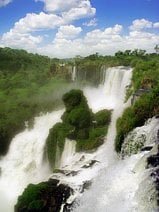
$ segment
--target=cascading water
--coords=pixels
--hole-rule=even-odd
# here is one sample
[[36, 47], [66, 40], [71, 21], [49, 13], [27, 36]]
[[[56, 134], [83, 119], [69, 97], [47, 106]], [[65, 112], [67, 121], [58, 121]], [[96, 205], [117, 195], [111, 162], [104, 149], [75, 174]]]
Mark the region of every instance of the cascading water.
[[69, 162], [71, 162], [74, 155], [76, 151], [76, 141], [71, 140], [67, 139], [65, 141], [64, 150], [63, 150], [60, 162], [60, 167], [62, 168], [66, 166], [68, 166], [66, 165], [71, 163]]
[[0, 181], [0, 212], [13, 212], [13, 207], [19, 194], [21, 194], [24, 188], [30, 183], [36, 183], [48, 179], [50, 172], [47, 164], [43, 160], [43, 153], [46, 139], [48, 135], [50, 129], [55, 123], [60, 121], [60, 118], [64, 110], [55, 111], [34, 119], [35, 121], [34, 126], [32, 130], [26, 129], [24, 131], [13, 138], [8, 154], [0, 161], [1, 172]]
[[76, 79], [76, 66], [73, 66], [72, 75], [72, 81], [75, 81]]
[[[136, 210], [136, 203], [133, 198], [139, 184], [140, 174], [134, 171], [135, 166], [143, 154], [139, 154], [131, 157], [125, 160], [118, 160], [116, 153], [114, 151], [114, 141], [116, 134], [116, 121], [123, 111], [127, 104], [124, 104], [124, 99], [126, 86], [130, 84], [132, 71], [130, 68], [118, 67], [110, 68], [105, 71], [105, 79], [103, 84], [96, 88], [92, 87], [84, 87], [84, 93], [88, 99], [88, 103], [94, 112], [107, 108], [108, 109], [113, 109], [112, 119], [105, 142], [96, 152], [90, 153], [78, 153], [74, 154], [75, 144], [68, 140], [66, 141], [62, 157], [57, 157], [57, 163], [59, 167], [74, 171], [73, 175], [69, 175], [57, 174], [57, 177], [62, 180], [75, 187], [82, 184], [86, 181], [95, 178], [92, 187], [79, 198], [79, 206], [73, 210], [75, 211], [84, 212], [117, 212], [124, 211], [126, 212]], [[46, 179], [48, 179], [50, 173], [47, 164], [43, 164], [42, 159], [45, 141], [50, 129], [55, 123], [59, 121], [63, 111], [57, 111], [43, 116], [36, 119], [34, 127], [31, 131], [27, 129], [22, 133], [18, 134], [12, 141], [8, 154], [0, 162], [0, 166], [2, 171], [0, 179], [0, 212], [12, 212], [17, 197], [29, 183], [36, 183]], [[73, 75], [73, 81], [76, 77], [76, 73], [74, 70]], [[55, 174], [51, 176], [55, 178]], [[95, 165], [90, 166], [91, 163]]]
[[[94, 89], [93, 92], [90, 88], [86, 88], [85, 93], [94, 111], [97, 111], [99, 106], [100, 109], [105, 108], [110, 108], [114, 109], [112, 117], [112, 121], [109, 128], [105, 144], [101, 147], [99, 149], [96, 154], [96, 160], [100, 161], [102, 165], [93, 181], [92, 187], [88, 190], [80, 197], [75, 206], [73, 212], [82, 212], [84, 211], [91, 212], [148, 212], [153, 211], [151, 206], [149, 206], [149, 209], [144, 206], [140, 207], [140, 201], [136, 194], [138, 192], [139, 186], [142, 182], [144, 178], [145, 172], [147, 176], [149, 171], [145, 171], [146, 159], [144, 158], [145, 152], [139, 153], [123, 160], [119, 159], [113, 149], [114, 141], [116, 133], [116, 127], [115, 127], [117, 118], [119, 117], [126, 106], [131, 103], [124, 104], [124, 100], [125, 88], [130, 82], [131, 74], [131, 69], [119, 68], [113, 68], [107, 70], [106, 75], [106, 79], [104, 85], [105, 86], [101, 86], [102, 90]], [[98, 98], [102, 99], [99, 105], [98, 103]], [[144, 189], [140, 192], [144, 197]], [[152, 123], [151, 125], [147, 127], [149, 128], [153, 127]], [[95, 95], [93, 99], [93, 97], [95, 91]], [[104, 91], [106, 94], [104, 97]]]

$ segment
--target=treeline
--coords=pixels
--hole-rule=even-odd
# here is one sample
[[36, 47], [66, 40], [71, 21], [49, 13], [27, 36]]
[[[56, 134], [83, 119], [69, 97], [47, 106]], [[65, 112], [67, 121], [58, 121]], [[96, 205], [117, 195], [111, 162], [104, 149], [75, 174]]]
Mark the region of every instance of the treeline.
[[[102, 56], [97, 53], [84, 58], [79, 56], [75, 58], [67, 60], [60, 60], [56, 58], [52, 59], [48, 57], [30, 53], [23, 50], [19, 50], [8, 48], [0, 48], [0, 155], [5, 154], [7, 151], [11, 139], [14, 135], [25, 127], [25, 121], [32, 121], [32, 118], [40, 112], [45, 112], [50, 111], [62, 104], [62, 95], [71, 88], [73, 87], [70, 82], [70, 75], [71, 67], [76, 66], [80, 73], [84, 72], [84, 78], [80, 78], [86, 80], [98, 85], [101, 80], [101, 76], [100, 72], [102, 66], [108, 67], [121, 65], [128, 66], [132, 66], [134, 69], [132, 82], [132, 86], [128, 91], [128, 96], [140, 88], [152, 90], [158, 88], [159, 66], [159, 56], [156, 54], [148, 54], [143, 50], [137, 49], [132, 51], [128, 50], [123, 52], [119, 51], [113, 56]], [[124, 136], [127, 134], [128, 130], [124, 132]]]
[[26, 51], [7, 48], [0, 48], [0, 155], [4, 155], [7, 151], [11, 139], [14, 135], [25, 127], [25, 121], [32, 121], [32, 118], [40, 112], [50, 111], [61, 104], [61, 98], [63, 94], [67, 89], [69, 83], [65, 76], [63, 77], [53, 73], [57, 71], [53, 68], [59, 63], [59, 59], [51, 59], [45, 56], [41, 56], [37, 54], [26, 53]]

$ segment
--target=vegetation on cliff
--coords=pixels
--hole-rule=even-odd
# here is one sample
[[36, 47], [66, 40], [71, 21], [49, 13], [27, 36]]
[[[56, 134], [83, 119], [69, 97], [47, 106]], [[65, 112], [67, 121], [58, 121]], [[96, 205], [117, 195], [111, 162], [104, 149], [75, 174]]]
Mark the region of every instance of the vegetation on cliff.
[[[140, 116], [144, 118], [137, 118], [137, 120], [133, 122], [134, 116], [131, 120], [129, 119], [130, 123], [124, 125], [127, 126], [132, 125], [132, 127], [126, 127], [128, 130], [123, 130], [118, 129], [119, 135], [117, 139], [122, 143], [123, 138], [131, 128], [139, 125], [144, 121], [138, 120], [139, 119], [145, 120], [146, 117], [150, 117], [154, 114], [157, 114], [158, 108], [154, 105], [158, 104], [157, 99], [153, 103], [151, 99], [155, 97], [158, 98], [157, 90], [158, 86], [159, 70], [159, 55], [155, 54], [146, 54], [145, 50], [136, 49], [132, 51], [130, 49], [123, 52], [119, 51], [113, 56], [102, 56], [97, 53], [84, 58], [78, 57], [71, 60], [67, 60], [51, 59], [47, 57], [29, 53], [23, 50], [18, 50], [7, 48], [0, 48], [0, 155], [6, 154], [11, 140], [13, 136], [25, 127], [25, 121], [30, 121], [32, 124], [32, 118], [39, 114], [41, 112], [47, 112], [62, 104], [62, 96], [66, 91], [70, 90], [70, 75], [71, 71], [70, 67], [76, 66], [78, 80], [95, 85], [97, 85], [102, 82], [103, 76], [103, 71], [102, 67], [118, 66], [121, 65], [130, 66], [134, 68], [132, 80], [132, 86], [128, 89], [127, 96], [128, 97], [133, 93], [140, 89], [149, 91], [149, 94], [144, 94], [143, 99], [130, 108], [128, 113], [135, 113], [139, 114], [139, 109], [134, 108], [140, 108], [140, 103], [143, 108], [140, 112]], [[69, 122], [75, 123], [75, 118], [82, 119], [83, 109], [80, 108], [76, 111], [72, 111], [71, 119], [67, 121]], [[88, 130], [79, 129], [79, 137], [88, 135]], [[153, 112], [150, 113], [143, 107], [147, 108], [150, 103]], [[67, 111], [63, 117], [66, 122], [67, 116]], [[81, 141], [81, 146], [79, 149], [86, 143]], [[92, 135], [96, 134], [93, 129]], [[119, 121], [118, 126], [122, 126]], [[91, 117], [87, 117], [87, 119], [92, 118], [92, 114]], [[121, 149], [117, 147], [118, 151]], [[143, 104], [147, 106], [142, 106]], [[90, 114], [86, 112], [87, 115]]]
[[81, 90], [72, 90], [67, 93], [63, 95], [63, 99], [66, 110], [62, 116], [62, 123], [58, 123], [50, 130], [46, 145], [47, 153], [50, 164], [52, 168], [55, 168], [55, 164], [57, 151], [56, 151], [58, 147], [61, 155], [64, 147], [65, 139], [66, 138], [72, 139], [77, 141], [77, 151], [86, 151], [94, 149], [101, 145], [103, 141], [102, 139], [106, 134], [108, 126], [110, 122], [111, 116], [111, 111], [105, 110], [100, 111], [94, 115], [88, 106], [87, 101]]
[[132, 86], [131, 88], [134, 93], [134, 98], [136, 92], [141, 90], [142, 91], [140, 95], [136, 96], [136, 99], [131, 106], [125, 110], [122, 116], [118, 119], [117, 124], [117, 134], [115, 144], [115, 148], [117, 152], [120, 152], [124, 139], [130, 131], [136, 127], [141, 126], [142, 126], [147, 119], [159, 114], [159, 55], [155, 54], [151, 55], [146, 55], [141, 58], [133, 60], [132, 62], [133, 68], [134, 66], [132, 81]]

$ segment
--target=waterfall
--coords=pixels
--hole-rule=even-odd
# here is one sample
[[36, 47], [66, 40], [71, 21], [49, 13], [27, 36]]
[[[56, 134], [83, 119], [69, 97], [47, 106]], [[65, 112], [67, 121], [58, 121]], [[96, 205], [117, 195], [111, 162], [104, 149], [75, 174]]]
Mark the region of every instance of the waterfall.
[[[120, 117], [125, 107], [126, 107], [130, 104], [130, 100], [126, 103], [124, 103], [124, 99], [126, 87], [130, 82], [131, 76], [131, 69], [127, 69], [122, 67], [116, 68], [110, 68], [106, 70], [106, 75], [105, 82], [99, 88], [93, 89], [89, 87], [85, 88], [85, 93], [89, 101], [88, 102], [94, 111], [98, 111], [98, 109], [109, 108], [113, 109], [112, 119], [104, 145], [100, 147], [96, 154], [96, 160], [101, 161], [101, 167], [94, 178], [92, 185], [90, 189], [84, 192], [82, 196], [78, 198], [77, 203], [74, 207], [74, 212], [82, 212], [84, 211], [91, 212], [148, 212], [153, 211], [151, 205], [151, 200], [149, 200], [149, 207], [147, 208], [140, 204], [141, 202], [138, 197], [137, 193], [143, 194], [144, 192], [143, 179], [149, 174], [145, 170], [145, 157], [144, 159], [145, 152], [139, 153], [123, 160], [119, 159], [114, 151], [114, 141], [116, 134], [116, 121], [118, 117]], [[140, 184], [142, 184], [142, 188], [143, 190], [139, 192]], [[153, 124], [147, 127], [149, 128], [153, 127]]]
[[[119, 160], [114, 150], [114, 141], [116, 134], [116, 120], [122, 113], [125, 107], [129, 106], [129, 102], [125, 103], [124, 102], [126, 88], [131, 82], [132, 68], [122, 67], [107, 68], [102, 75], [104, 78], [98, 87], [87, 86], [83, 88], [84, 93], [93, 112], [96, 112], [102, 109], [113, 109], [112, 118], [104, 144], [95, 152], [89, 153], [75, 153], [76, 142], [66, 139], [61, 158], [59, 160], [59, 151], [57, 148], [56, 157], [57, 167], [67, 169], [67, 176], [63, 173], [53, 173], [52, 178], [56, 177], [66, 183], [79, 187], [85, 182], [93, 181], [91, 188], [78, 196], [78, 205], [72, 210], [75, 212], [121, 212], [137, 211], [138, 207], [137, 202], [134, 197], [142, 177], [141, 173], [136, 167], [141, 158], [143, 157], [144, 153], [140, 153], [132, 156], [124, 160]], [[45, 142], [49, 132], [49, 130], [55, 123], [60, 121], [60, 118], [64, 110], [59, 110], [42, 116], [35, 119], [35, 123], [33, 129], [27, 129], [23, 132], [19, 134], [12, 140], [8, 154], [0, 160], [1, 173], [0, 180], [0, 212], [13, 212], [13, 205], [15, 204], [17, 197], [29, 183], [36, 183], [43, 180], [47, 180], [50, 174], [47, 164], [43, 162], [43, 158], [42, 158]], [[76, 76], [76, 69], [74, 69], [72, 75], [72, 80], [75, 80]]]
[[87, 87], [84, 89], [84, 93], [87, 97], [89, 106], [91, 107], [94, 112], [107, 108], [108, 109], [115, 109], [117, 106], [118, 108], [122, 106], [124, 101], [125, 95], [126, 86], [130, 84], [131, 74], [132, 70], [130, 68], [120, 67], [112, 67], [114, 68], [109, 68], [105, 70], [104, 78], [103, 83], [99, 85], [100, 86], [96, 88], [92, 87]]
[[76, 79], [76, 66], [73, 66], [72, 75], [72, 81], [75, 81]]
[[48, 164], [44, 163], [43, 158], [43, 153], [46, 139], [48, 135], [50, 129], [55, 123], [60, 121], [60, 118], [64, 110], [59, 110], [61, 111], [56, 111], [43, 115], [40, 117], [35, 118], [35, 122], [32, 130], [27, 129], [15, 136], [12, 141], [10, 147], [8, 154], [0, 160], [1, 173], [0, 180], [0, 212], [13, 212], [13, 207], [19, 194], [21, 194], [26, 186], [30, 183], [36, 183], [47, 179], [50, 173], [48, 166]]
[[62, 168], [68, 165], [69, 165], [69, 164], [72, 160], [73, 157], [75, 153], [76, 147], [76, 142], [72, 140], [66, 139], [65, 142], [64, 149], [62, 153], [60, 164], [61, 169]]

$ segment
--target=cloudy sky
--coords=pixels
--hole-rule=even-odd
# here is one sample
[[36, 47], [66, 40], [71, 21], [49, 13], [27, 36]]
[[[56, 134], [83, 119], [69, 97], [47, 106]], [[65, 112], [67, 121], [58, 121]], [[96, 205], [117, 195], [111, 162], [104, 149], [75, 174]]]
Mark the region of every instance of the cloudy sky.
[[54, 57], [64, 58], [73, 57], [76, 55], [80, 55], [85, 56], [97, 52], [104, 55], [113, 54], [119, 50], [139, 48], [144, 49], [150, 52], [154, 52], [154, 46], [159, 43], [159, 0], [0, 0], [0, 46], [5, 47], [6, 46], [14, 48], [26, 49], [30, 52], [34, 52]]

